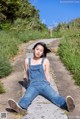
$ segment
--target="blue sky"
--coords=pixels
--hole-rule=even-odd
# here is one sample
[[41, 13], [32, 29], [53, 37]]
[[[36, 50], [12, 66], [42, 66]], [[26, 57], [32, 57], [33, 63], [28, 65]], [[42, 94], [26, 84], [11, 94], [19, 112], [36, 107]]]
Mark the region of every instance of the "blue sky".
[[32, 4], [32, 6], [33, 4], [36, 8], [37, 9], [41, 12], [39, 12], [41, 21], [47, 25], [49, 27], [51, 25], [54, 27], [55, 26], [59, 23], [66, 22], [68, 22], [72, 20], [73, 19], [80, 17], [80, 0], [30, 0], [30, 1]]

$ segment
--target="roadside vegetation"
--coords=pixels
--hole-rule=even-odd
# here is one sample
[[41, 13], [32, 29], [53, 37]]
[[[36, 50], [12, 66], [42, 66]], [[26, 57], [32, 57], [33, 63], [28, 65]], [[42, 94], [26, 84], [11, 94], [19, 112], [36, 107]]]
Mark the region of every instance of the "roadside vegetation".
[[0, 94], [5, 93], [5, 90], [3, 85], [0, 81]]
[[80, 18], [78, 18], [74, 20], [66, 24], [67, 23], [60, 24], [55, 28], [53, 32], [53, 33], [55, 37], [55, 33], [57, 36], [61, 36], [61, 38], [62, 38], [60, 43], [58, 52], [62, 61], [63, 61], [67, 68], [68, 69], [70, 70], [72, 74], [76, 84], [79, 85], [80, 85]]

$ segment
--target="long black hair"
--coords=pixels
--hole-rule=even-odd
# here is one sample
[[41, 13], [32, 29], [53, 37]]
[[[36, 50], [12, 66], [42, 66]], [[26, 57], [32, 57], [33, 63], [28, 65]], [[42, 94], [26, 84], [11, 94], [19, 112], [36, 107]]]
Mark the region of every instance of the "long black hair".
[[51, 52], [51, 50], [47, 48], [46, 44], [43, 42], [39, 42], [37, 43], [36, 43], [32, 49], [34, 50], [37, 46], [38, 45], [40, 45], [44, 47], [44, 52], [42, 56], [40, 57], [46, 57], [46, 54], [50, 52]]

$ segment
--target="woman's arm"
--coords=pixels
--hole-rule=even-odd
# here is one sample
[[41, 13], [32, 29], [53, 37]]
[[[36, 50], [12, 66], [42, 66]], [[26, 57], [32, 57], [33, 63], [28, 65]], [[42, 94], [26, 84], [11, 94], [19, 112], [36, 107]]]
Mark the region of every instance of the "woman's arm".
[[25, 65], [26, 77], [27, 83], [28, 81], [28, 59], [26, 57], [25, 61]]
[[46, 57], [44, 64], [45, 62], [44, 66], [45, 64], [45, 74], [46, 78], [49, 82], [50, 84], [50, 63], [48, 59]]

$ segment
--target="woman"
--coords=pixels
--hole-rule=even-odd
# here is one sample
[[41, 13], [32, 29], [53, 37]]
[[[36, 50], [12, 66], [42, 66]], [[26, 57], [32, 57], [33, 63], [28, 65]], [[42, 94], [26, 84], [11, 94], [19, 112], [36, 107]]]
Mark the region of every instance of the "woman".
[[45, 43], [41, 42], [39, 42], [35, 44], [33, 48], [33, 58], [26, 58], [25, 60], [26, 74], [26, 78], [28, 82], [29, 82], [28, 87], [24, 95], [19, 101], [17, 104], [13, 99], [9, 99], [8, 102], [11, 108], [17, 112], [20, 113], [24, 113], [28, 108], [31, 103], [35, 98], [36, 97], [39, 95], [43, 96], [44, 97], [59, 107], [68, 111], [73, 111], [73, 110], [75, 107], [74, 101], [72, 97], [70, 96], [68, 96], [65, 98], [61, 96], [56, 92], [55, 91], [51, 86], [50, 83], [50, 63], [48, 59], [46, 58], [46, 54], [50, 52], [51, 52], [47, 47]]

